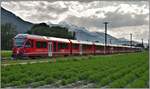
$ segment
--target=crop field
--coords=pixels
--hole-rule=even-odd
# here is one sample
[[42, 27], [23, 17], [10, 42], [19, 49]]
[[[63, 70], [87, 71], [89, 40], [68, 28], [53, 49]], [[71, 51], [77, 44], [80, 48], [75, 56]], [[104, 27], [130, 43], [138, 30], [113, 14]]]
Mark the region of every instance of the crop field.
[[[5, 66], [1, 66], [1, 87], [5, 87], [7, 88], [9, 87], [14, 88], [18, 87], [31, 88], [35, 87], [42, 88], [81, 88], [85, 87], [92, 88], [92, 87], [97, 88], [148, 88], [149, 86], [149, 63], [148, 52], [140, 52], [138, 53], [127, 53], [123, 54], [105, 55], [88, 56], [82, 57], [66, 57], [62, 58], [65, 60], [59, 60], [55, 62], [34, 63], [33, 64], [29, 63], [23, 65], [21, 64], [11, 65]], [[46, 59], [49, 60], [51, 59]]]
[[5, 50], [1, 51], [1, 57], [11, 57], [12, 51], [8, 50]]

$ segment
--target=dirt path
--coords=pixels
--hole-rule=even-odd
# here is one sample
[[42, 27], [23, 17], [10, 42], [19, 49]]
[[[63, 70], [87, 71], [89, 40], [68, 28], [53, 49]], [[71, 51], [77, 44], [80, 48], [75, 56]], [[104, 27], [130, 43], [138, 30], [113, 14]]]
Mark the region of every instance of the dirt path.
[[51, 62], [51, 63], [55, 61], [53, 60], [50, 61], [50, 60], [45, 61], [47, 60], [43, 61], [39, 61], [35, 60], [37, 61], [25, 62], [15, 63], [11, 63], [1, 64], [1, 66], [5, 66], [16, 65], [21, 64], [22, 65], [29, 64], [40, 63]]

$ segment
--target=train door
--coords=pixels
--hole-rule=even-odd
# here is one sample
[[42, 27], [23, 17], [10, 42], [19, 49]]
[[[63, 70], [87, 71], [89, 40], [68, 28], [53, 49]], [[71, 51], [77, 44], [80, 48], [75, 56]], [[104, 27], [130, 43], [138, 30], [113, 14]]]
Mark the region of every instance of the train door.
[[104, 46], [104, 49], [103, 54], [106, 54], [106, 46]]
[[112, 45], [111, 48], [111, 53], [113, 54], [114, 47]]
[[48, 42], [48, 56], [52, 56], [52, 42]]
[[82, 44], [81, 43], [79, 48], [80, 50], [80, 55], [82, 55]]

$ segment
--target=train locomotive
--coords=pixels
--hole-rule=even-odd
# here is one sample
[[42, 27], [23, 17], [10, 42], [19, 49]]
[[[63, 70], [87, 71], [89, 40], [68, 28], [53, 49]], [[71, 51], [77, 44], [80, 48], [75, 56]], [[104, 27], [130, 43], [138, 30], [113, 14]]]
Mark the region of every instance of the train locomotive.
[[13, 39], [13, 46], [12, 50], [13, 52], [12, 56], [15, 57], [50, 57], [61, 56], [78, 55], [88, 55], [105, 54], [110, 54], [121, 53], [132, 52], [136, 52], [141, 51], [141, 48], [137, 47], [124, 46], [120, 45], [108, 44], [105, 46], [104, 44], [100, 43], [85, 41], [72, 40], [68, 39], [52, 37], [40, 36], [36, 35], [24, 34], [17, 34]]

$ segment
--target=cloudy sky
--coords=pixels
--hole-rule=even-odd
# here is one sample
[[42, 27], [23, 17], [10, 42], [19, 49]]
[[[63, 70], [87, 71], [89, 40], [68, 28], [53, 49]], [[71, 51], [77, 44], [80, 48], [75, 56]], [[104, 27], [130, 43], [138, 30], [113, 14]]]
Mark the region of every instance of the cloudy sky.
[[81, 1], [83, 2], [77, 1], [10, 1], [8, 2], [2, 2], [1, 5], [4, 8], [12, 12], [23, 19], [30, 22], [35, 23], [39, 23], [44, 22], [49, 23], [53, 23], [57, 24], [57, 23], [65, 21], [72, 24], [83, 27], [90, 31], [97, 31], [104, 32], [104, 27], [103, 22], [105, 21], [109, 21], [108, 30], [108, 34], [109, 34], [118, 38], [124, 38], [128, 39], [130, 38], [129, 34], [132, 33], [133, 35], [133, 40], [139, 41], [143, 38], [146, 43], [148, 41], [149, 29], [149, 5], [147, 1], [124, 1], [126, 2], [118, 1], [89, 1], [91, 2], [85, 1]]

